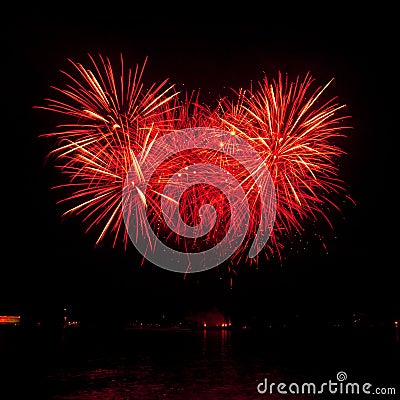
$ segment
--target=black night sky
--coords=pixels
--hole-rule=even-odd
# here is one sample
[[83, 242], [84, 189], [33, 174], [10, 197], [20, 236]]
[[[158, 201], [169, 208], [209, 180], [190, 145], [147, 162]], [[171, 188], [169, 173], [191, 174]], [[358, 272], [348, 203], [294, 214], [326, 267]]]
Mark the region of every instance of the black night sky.
[[[264, 315], [287, 318], [297, 314], [316, 319], [345, 319], [355, 312], [366, 312], [373, 318], [389, 320], [399, 319], [397, 245], [394, 240], [398, 237], [394, 160], [396, 128], [394, 109], [397, 64], [393, 61], [396, 44], [393, 28], [388, 21], [382, 22], [380, 13], [373, 10], [360, 14], [337, 10], [329, 19], [309, 17], [310, 21], [267, 16], [256, 20], [254, 14], [237, 19], [213, 17], [211, 13], [187, 22], [175, 12], [172, 8], [155, 15], [149, 11], [104, 13], [88, 16], [61, 11], [57, 13], [7, 14], [2, 23], [1, 102], [3, 171], [2, 176], [2, 258], [0, 274], [0, 314], [18, 314], [33, 320], [51, 321], [59, 319], [65, 306], [70, 306], [83, 321], [95, 321], [106, 312], [118, 321], [139, 318], [157, 318], [164, 314], [174, 318], [181, 318], [193, 311], [217, 308], [228, 311], [238, 319], [249, 320]], [[347, 106], [353, 127], [342, 144], [347, 153], [340, 163], [341, 175], [357, 205], [345, 204], [341, 214], [333, 213], [334, 233], [325, 228], [328, 255], [317, 244], [305, 249], [294, 238], [294, 250], [286, 249], [284, 262], [261, 263], [258, 269], [239, 266], [232, 290], [224, 267], [185, 277], [145, 263], [142, 267], [132, 245], [125, 254], [120, 248], [112, 249], [110, 239], [95, 249], [96, 233], [85, 234], [79, 216], [61, 221], [62, 208], [56, 204], [58, 197], [50, 188], [57, 183], [58, 175], [45, 158], [53, 143], [37, 136], [52, 129], [60, 121], [53, 114], [32, 108], [53, 94], [49, 86], [63, 86], [63, 78], [59, 71], [68, 67], [68, 58], [83, 63], [88, 62], [87, 53], [107, 55], [116, 61], [122, 51], [126, 63], [133, 65], [149, 57], [144, 79], [150, 83], [168, 78], [179, 86], [183, 84], [189, 90], [200, 88], [204, 101], [212, 101], [228, 87], [239, 88], [262, 78], [263, 71], [274, 78], [280, 70], [293, 78], [309, 71], [321, 85], [335, 77], [329, 92]]]

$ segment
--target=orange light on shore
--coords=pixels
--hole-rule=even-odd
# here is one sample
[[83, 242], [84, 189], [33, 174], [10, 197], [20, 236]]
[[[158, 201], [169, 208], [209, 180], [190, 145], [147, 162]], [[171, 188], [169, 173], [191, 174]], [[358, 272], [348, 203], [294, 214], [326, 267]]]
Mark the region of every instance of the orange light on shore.
[[20, 322], [20, 316], [16, 316], [12, 315], [13, 316], [0, 316], [0, 325], [3, 324], [19, 324]]

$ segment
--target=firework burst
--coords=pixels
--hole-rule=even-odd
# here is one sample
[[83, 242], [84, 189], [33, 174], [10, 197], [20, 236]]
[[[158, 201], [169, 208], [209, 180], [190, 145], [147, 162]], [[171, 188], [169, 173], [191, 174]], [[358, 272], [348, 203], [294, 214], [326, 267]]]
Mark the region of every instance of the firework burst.
[[248, 90], [233, 91], [236, 99], [224, 98], [220, 101], [219, 115], [221, 127], [237, 134], [249, 141], [265, 161], [274, 183], [277, 197], [277, 207], [275, 227], [271, 240], [274, 250], [279, 250], [283, 236], [292, 236], [293, 231], [302, 233], [305, 221], [323, 219], [332, 227], [330, 217], [325, 210], [331, 208], [340, 209], [332, 198], [349, 198], [344, 183], [339, 177], [337, 161], [345, 152], [338, 146], [338, 138], [345, 136], [345, 130], [351, 127], [344, 123], [350, 117], [344, 114], [345, 106], [338, 103], [336, 98], [323, 99], [332, 80], [322, 87], [313, 87], [314, 80], [309, 73], [301, 80], [299, 76], [294, 82], [279, 72], [278, 79], [271, 82], [266, 77]]
[[[68, 182], [58, 187], [65, 187], [70, 194], [60, 201], [72, 204], [64, 215], [77, 214], [82, 216], [88, 230], [99, 230], [97, 245], [109, 234], [115, 246], [120, 237], [126, 248], [129, 238], [124, 225], [122, 193], [128, 173], [134, 173], [134, 195], [146, 207], [133, 223], [137, 232], [145, 226], [144, 219], [148, 220], [151, 227], [169, 246], [184, 252], [201, 251], [221, 241], [232, 223], [230, 203], [214, 179], [193, 185], [181, 194], [182, 181], [176, 179], [173, 187], [179, 198], [165, 194], [164, 189], [174, 176], [185, 176], [185, 168], [193, 173], [192, 165], [212, 163], [233, 176], [242, 188], [251, 211], [245, 238], [230, 260], [237, 263], [246, 256], [246, 251], [256, 236], [262, 221], [263, 206], [257, 186], [261, 187], [259, 173], [250, 173], [229, 153], [240, 137], [257, 152], [266, 168], [265, 182], [271, 177], [275, 189], [276, 203], [276, 221], [264, 254], [280, 253], [284, 237], [303, 230], [304, 221], [322, 218], [331, 223], [325, 209], [326, 204], [337, 208], [332, 195], [347, 195], [343, 183], [338, 177], [337, 159], [344, 153], [335, 142], [348, 127], [343, 123], [348, 117], [342, 114], [345, 106], [337, 103], [336, 99], [322, 100], [329, 85], [313, 89], [313, 79], [308, 73], [302, 81], [299, 77], [293, 82], [279, 74], [278, 79], [271, 82], [266, 78], [254, 89], [233, 91], [233, 98], [220, 99], [218, 107], [213, 110], [199, 103], [199, 93], [185, 94], [181, 101], [179, 94], [167, 80], [146, 87], [143, 82], [143, 74], [146, 62], [132, 70], [125, 67], [121, 56], [119, 71], [115, 71], [109, 59], [99, 56], [99, 62], [90, 56], [91, 69], [70, 60], [73, 73], [63, 72], [68, 84], [63, 88], [54, 88], [61, 99], [47, 99], [47, 104], [39, 108], [62, 114], [67, 120], [53, 132], [41, 136], [56, 138], [56, 145], [51, 154]], [[147, 190], [142, 190], [140, 184], [144, 181], [143, 168], [157, 140], [171, 132], [198, 127], [223, 130], [229, 134], [220, 145], [221, 150], [203, 148], [182, 150], [182, 144], [178, 140], [170, 146], [175, 152], [160, 163], [147, 182]], [[178, 206], [185, 230], [174, 232], [163, 214], [162, 202]], [[214, 226], [198, 238], [188, 237], [187, 233], [199, 225], [204, 217], [205, 203], [215, 211]]]
[[110, 61], [101, 57], [98, 63], [89, 55], [93, 69], [87, 69], [83, 65], [70, 61], [76, 75], [63, 72], [69, 82], [65, 88], [54, 88], [61, 96], [63, 100], [47, 99], [47, 106], [37, 107], [65, 115], [72, 122], [59, 125], [57, 131], [42, 136], [56, 138], [56, 146], [50, 155], [56, 158], [56, 162], [63, 175], [67, 175], [67, 183], [60, 186], [68, 189], [71, 195], [60, 201], [76, 204], [65, 212], [65, 216], [73, 213], [82, 215], [88, 230], [101, 227], [101, 231], [97, 241], [98, 244], [107, 233], [114, 233], [114, 245], [121, 233], [126, 244], [127, 236], [123, 226], [121, 206], [121, 193], [124, 179], [131, 165], [138, 163], [137, 155], [144, 151], [161, 132], [171, 116], [171, 101], [177, 94], [172, 85], [168, 85], [166, 80], [160, 83], [145, 87], [142, 81], [146, 60], [140, 68], [138, 64], [135, 70], [125, 69], [122, 56], [119, 73], [114, 72]]

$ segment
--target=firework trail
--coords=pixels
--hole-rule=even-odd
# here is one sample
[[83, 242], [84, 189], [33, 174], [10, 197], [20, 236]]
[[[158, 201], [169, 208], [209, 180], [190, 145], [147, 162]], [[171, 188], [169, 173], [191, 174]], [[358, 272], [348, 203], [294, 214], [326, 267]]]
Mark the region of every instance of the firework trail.
[[[109, 59], [99, 56], [99, 62], [90, 56], [91, 70], [70, 60], [74, 73], [63, 72], [68, 82], [65, 88], [55, 88], [61, 99], [47, 99], [47, 104], [39, 108], [63, 114], [70, 122], [61, 125], [53, 132], [41, 136], [56, 138], [56, 145], [51, 154], [68, 182], [62, 186], [71, 193], [60, 201], [72, 204], [64, 215], [80, 214], [89, 230], [99, 230], [97, 245], [109, 234], [115, 246], [120, 237], [125, 248], [134, 234], [150, 237], [150, 229], [169, 247], [184, 253], [206, 251], [223, 240], [236, 219], [248, 229], [242, 242], [232, 253], [230, 260], [236, 264], [244, 258], [249, 261], [247, 252], [257, 236], [266, 208], [260, 192], [272, 182], [276, 201], [273, 210], [276, 225], [263, 228], [270, 238], [264, 249], [266, 254], [280, 253], [284, 237], [302, 231], [305, 220], [324, 218], [329, 224], [329, 215], [324, 211], [327, 205], [337, 207], [332, 199], [334, 194], [346, 195], [343, 182], [338, 178], [337, 158], [344, 152], [333, 142], [344, 134], [346, 116], [341, 116], [344, 106], [337, 104], [336, 99], [322, 100], [329, 84], [313, 90], [311, 75], [291, 82], [279, 74], [278, 80], [270, 82], [265, 78], [255, 89], [233, 91], [233, 98], [222, 98], [215, 110], [199, 103], [199, 93], [184, 94], [183, 101], [168, 80], [145, 87], [142, 76], [147, 61], [133, 70], [126, 69], [121, 56], [119, 72], [115, 72]], [[204, 174], [209, 179], [198, 180], [188, 179], [202, 166], [214, 165], [233, 178], [242, 191], [250, 211], [248, 220], [244, 212], [234, 212], [232, 207], [240, 203], [237, 192], [233, 201], [228, 198], [237, 188], [232, 184], [229, 191], [214, 178], [225, 176], [206, 167]], [[208, 139], [213, 145], [192, 147], [184, 143], [191, 140], [184, 135], [170, 135], [171, 142], [164, 142], [165, 157], [159, 143], [171, 133], [200, 127], [210, 133], [214, 128], [216, 136]], [[134, 202], [140, 206], [134, 220], [124, 217], [127, 198], [130, 208]], [[181, 224], [173, 224], [165, 214], [166, 210], [180, 214]], [[243, 164], [254, 162], [253, 149], [261, 160], [256, 168], [246, 168]], [[127, 176], [131, 176], [129, 196], [121, 196], [126, 188]], [[145, 177], [151, 156], [155, 169]], [[246, 152], [238, 148], [243, 141], [252, 147]]]

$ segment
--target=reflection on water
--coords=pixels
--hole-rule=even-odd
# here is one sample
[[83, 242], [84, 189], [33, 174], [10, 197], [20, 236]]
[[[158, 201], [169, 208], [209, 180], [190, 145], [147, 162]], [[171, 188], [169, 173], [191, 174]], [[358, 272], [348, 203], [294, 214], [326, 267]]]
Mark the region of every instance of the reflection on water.
[[260, 398], [256, 390], [257, 383], [265, 376], [282, 378], [283, 372], [271, 368], [266, 370], [259, 360], [255, 360], [250, 356], [247, 361], [235, 354], [232, 347], [232, 332], [227, 330], [213, 331], [204, 330], [196, 332], [135, 332], [125, 338], [133, 342], [123, 344], [129, 346], [126, 351], [115, 355], [105, 363], [104, 358], [90, 359], [89, 364], [83, 369], [74, 367], [55, 371], [49, 377], [49, 383], [56, 387], [65, 382], [62, 395], [55, 394], [52, 398], [85, 399], [97, 398], [106, 399], [250, 399]]
[[[339, 370], [344, 370], [354, 379], [375, 379], [376, 384], [388, 384], [393, 377], [381, 375], [377, 376], [376, 362], [380, 362], [379, 371], [390, 371], [388, 356], [398, 354], [398, 347], [384, 346], [383, 341], [376, 355], [370, 346], [367, 355], [362, 340], [339, 340], [339, 335], [324, 336], [321, 332], [313, 336], [286, 337], [284, 332], [271, 335], [261, 332], [220, 330], [178, 331], [149, 331], [127, 330], [121, 331], [85, 330], [77, 328], [54, 332], [40, 330], [24, 333], [22, 329], [0, 333], [0, 354], [3, 366], [7, 367], [6, 383], [12, 386], [16, 398], [29, 394], [29, 398], [46, 399], [177, 399], [193, 400], [200, 399], [237, 399], [284, 398], [277, 394], [262, 395], [257, 393], [257, 384], [267, 378], [269, 382], [317, 382], [322, 379], [334, 378]], [[287, 395], [285, 399], [306, 399], [305, 395]], [[354, 347], [354, 342], [361, 343], [360, 347]], [[377, 354], [385, 358], [377, 360]]]

